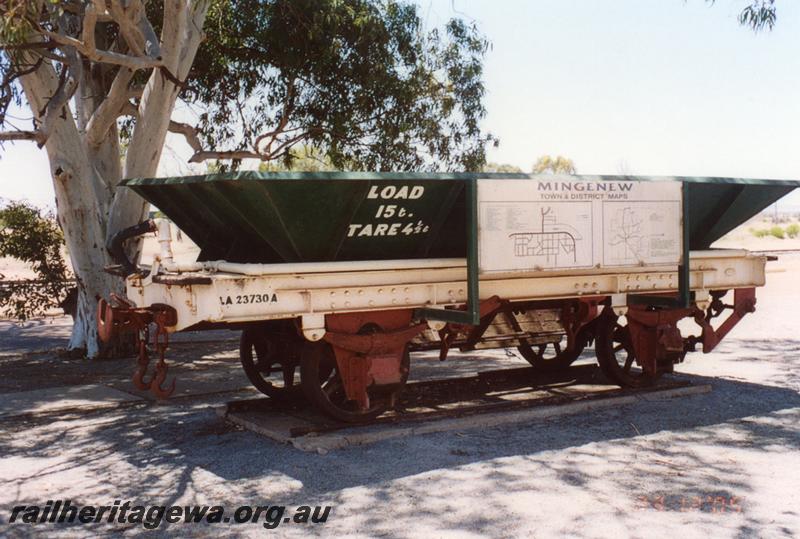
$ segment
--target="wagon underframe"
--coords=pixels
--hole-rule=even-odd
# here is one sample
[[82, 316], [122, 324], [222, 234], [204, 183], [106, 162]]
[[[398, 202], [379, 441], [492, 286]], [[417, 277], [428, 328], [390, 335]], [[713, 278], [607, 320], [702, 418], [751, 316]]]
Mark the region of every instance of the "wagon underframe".
[[[143, 323], [155, 323], [160, 356], [153, 382], [144, 381], [147, 360], [142, 356], [135, 380], [140, 387], [149, 387], [163, 397], [171, 391], [161, 387], [167, 373], [163, 357], [168, 333], [195, 328], [223, 327], [244, 328], [243, 348], [248, 348], [252, 365], [248, 376], [264, 379], [266, 391], [282, 397], [294, 391], [296, 371], [305, 360], [320, 391], [309, 390], [314, 401], [326, 411], [344, 420], [359, 420], [376, 415], [389, 406], [408, 375], [408, 351], [438, 349], [443, 360], [450, 349], [515, 347], [538, 369], [567, 367], [588, 343], [595, 339], [601, 365], [610, 377], [625, 386], [652, 382], [700, 342], [707, 353], [745, 313], [754, 310], [754, 288], [764, 284], [766, 258], [740, 250], [708, 250], [691, 252], [689, 278], [692, 302], [689, 307], [670, 306], [666, 300], [678, 292], [679, 275], [675, 267], [648, 267], [556, 272], [513, 272], [480, 279], [480, 324], [473, 326], [426, 319], [422, 309], [465, 309], [467, 301], [467, 270], [463, 261], [454, 259], [382, 261], [377, 271], [359, 263], [268, 265], [238, 265], [210, 262], [181, 265], [156, 259], [147, 276], [137, 274], [127, 277], [127, 297], [132, 303], [113, 306], [102, 302], [101, 328], [113, 329], [125, 326], [144, 331]], [[729, 290], [736, 290], [729, 320], [715, 331], [708, 322], [726, 310], [721, 298]], [[676, 322], [689, 316], [699, 323], [699, 336], [681, 336]], [[622, 329], [604, 322], [625, 315], [629, 323]], [[280, 382], [270, 382], [276, 372]]]
[[[172, 333], [202, 323], [237, 323], [286, 318], [300, 318], [303, 334], [309, 340], [318, 342], [324, 335], [324, 316], [333, 314], [416, 308], [461, 308], [467, 301], [466, 267], [452, 260], [396, 261], [396, 269], [372, 270], [347, 270], [348, 263], [327, 263], [325, 274], [312, 264], [311, 272], [305, 271], [304, 264], [289, 265], [280, 272], [246, 275], [213, 271], [214, 264], [207, 265], [211, 272], [163, 273], [157, 264], [149, 277], [131, 276], [127, 283], [127, 297], [139, 307], [160, 303], [172, 306], [178, 314], [176, 324], [166, 329]], [[484, 300], [494, 296], [513, 302], [573, 299], [590, 296], [608, 296], [617, 314], [624, 314], [630, 296], [678, 293], [678, 271], [673, 267], [648, 267], [644, 268], [622, 268], [616, 272], [607, 271], [527, 273], [518, 272], [480, 280], [480, 299]], [[712, 291], [763, 286], [766, 258], [740, 250], [691, 251], [689, 286], [699, 307], [704, 309]], [[258, 265], [250, 265], [253, 272], [258, 272]]]

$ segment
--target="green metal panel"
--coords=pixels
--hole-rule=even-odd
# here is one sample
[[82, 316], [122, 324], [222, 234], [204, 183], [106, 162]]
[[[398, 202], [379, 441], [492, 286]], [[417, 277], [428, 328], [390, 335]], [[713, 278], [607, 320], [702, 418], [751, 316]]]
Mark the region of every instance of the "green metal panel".
[[[297, 262], [405, 258], [420, 258], [443, 255], [434, 246], [448, 243], [439, 235], [463, 187], [463, 182], [455, 180], [405, 179], [392, 180], [378, 179], [369, 180], [341, 178], [334, 181], [311, 178], [300, 181], [284, 178], [257, 179], [221, 176], [210, 181], [129, 181], [128, 185], [162, 211], [202, 248], [201, 259], [223, 259], [239, 262]], [[380, 193], [410, 197], [416, 195], [423, 192], [418, 198], [381, 198]], [[448, 247], [455, 257], [463, 249]], [[464, 246], [463, 228], [456, 237]], [[464, 223], [463, 214], [458, 219]]]
[[472, 325], [478, 325], [480, 321], [480, 294], [478, 254], [478, 188], [476, 179], [465, 180], [467, 185], [464, 191], [466, 203], [466, 227], [464, 233], [467, 240], [467, 302], [465, 311], [447, 310], [436, 308], [423, 308], [415, 310], [415, 316], [428, 320], [439, 320], [447, 322]]
[[709, 247], [712, 243], [793, 190], [798, 185], [782, 185], [753, 184], [688, 183], [689, 211], [689, 237], [691, 249], [704, 249]]
[[[543, 176], [520, 174], [348, 173], [243, 173], [167, 178], [133, 179], [124, 183], [162, 211], [201, 247], [203, 260], [222, 259], [239, 262], [290, 262], [444, 257], [466, 257], [468, 249], [466, 185], [479, 178], [502, 179], [597, 180], [652, 181], [675, 180], [686, 182], [689, 246], [693, 249], [703, 249], [798, 186], [795, 181], [687, 177]], [[375, 193], [404, 192], [406, 198], [374, 198]], [[424, 194], [415, 198], [410, 193], [414, 187], [424, 189]]]

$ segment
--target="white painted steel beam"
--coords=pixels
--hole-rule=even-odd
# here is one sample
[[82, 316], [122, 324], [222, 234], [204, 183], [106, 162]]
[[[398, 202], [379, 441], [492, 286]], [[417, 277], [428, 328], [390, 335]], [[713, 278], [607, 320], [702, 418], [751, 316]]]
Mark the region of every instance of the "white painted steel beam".
[[[219, 263], [214, 271], [164, 272], [164, 266], [154, 265], [153, 270], [174, 279], [170, 284], [154, 282], [152, 277], [129, 277], [127, 283], [127, 296], [138, 306], [145, 307], [157, 303], [169, 304], [178, 312], [178, 324], [170, 331], [178, 331], [202, 322], [230, 323], [300, 317], [309, 321], [309, 338], [321, 339], [319, 320], [326, 314], [406, 308], [458, 306], [467, 302], [466, 268], [463, 259], [439, 259], [435, 260], [351, 262], [255, 265]], [[495, 295], [510, 301], [559, 299], [598, 295], [613, 295], [615, 307], [622, 306], [626, 294], [664, 293], [678, 290], [678, 273], [675, 267], [647, 267], [558, 272], [517, 272], [480, 278], [480, 298], [485, 299]], [[690, 288], [706, 301], [709, 290], [722, 290], [763, 285], [766, 257], [753, 255], [741, 250], [692, 251]], [[206, 277], [211, 284], [180, 284], [180, 278], [193, 279]], [[242, 274], [249, 267], [256, 275]], [[221, 267], [243, 271], [221, 271]]]

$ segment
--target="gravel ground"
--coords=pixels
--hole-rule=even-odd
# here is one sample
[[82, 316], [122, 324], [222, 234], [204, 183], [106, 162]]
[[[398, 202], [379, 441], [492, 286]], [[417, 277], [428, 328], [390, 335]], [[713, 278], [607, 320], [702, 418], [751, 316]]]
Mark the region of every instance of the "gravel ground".
[[[800, 356], [797, 305], [800, 258], [785, 257], [768, 276], [769, 285], [759, 296], [758, 312], [744, 321], [712, 355], [693, 354], [678, 370], [714, 387], [709, 394], [633, 405], [524, 425], [425, 435], [321, 454], [307, 454], [227, 425], [216, 417], [210, 406], [226, 400], [224, 393], [160, 405], [148, 404], [82, 415], [65, 415], [0, 423], [0, 536], [142, 535], [140, 525], [100, 524], [65, 527], [7, 524], [12, 506], [68, 498], [75, 504], [109, 504], [118, 499], [158, 505], [210, 504], [224, 506], [230, 511], [241, 505], [327, 505], [334, 506], [325, 525], [284, 524], [270, 532], [289, 537], [299, 535], [386, 537], [570, 536], [577, 537], [792, 537], [800, 531], [800, 378], [795, 367]], [[150, 536], [257, 536], [268, 532], [260, 523], [207, 525], [185, 524], [163, 525]], [[10, 380], [24, 371], [16, 361], [34, 361], [5, 356], [0, 363], [4, 391], [20, 390]]]

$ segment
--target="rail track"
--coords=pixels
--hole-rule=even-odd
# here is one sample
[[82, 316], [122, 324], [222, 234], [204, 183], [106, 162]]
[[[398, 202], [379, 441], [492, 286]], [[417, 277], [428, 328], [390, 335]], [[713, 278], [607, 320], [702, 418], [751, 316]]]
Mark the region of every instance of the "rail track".
[[557, 407], [577, 402], [596, 401], [617, 397], [644, 394], [692, 386], [691, 380], [680, 377], [664, 377], [656, 385], [645, 388], [622, 388], [606, 379], [595, 364], [582, 364], [555, 372], [540, 373], [529, 367], [485, 371], [469, 377], [430, 380], [408, 383], [395, 409], [374, 419], [356, 424], [336, 421], [316, 410], [302, 399], [299, 392], [295, 397], [281, 402], [267, 397], [229, 402], [221, 413], [228, 421], [263, 434], [282, 433], [285, 442], [295, 438], [328, 434], [344, 430], [362, 430], [377, 426], [411, 426], [419, 423], [501, 412], [511, 412], [542, 407]]

